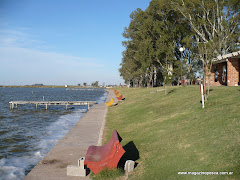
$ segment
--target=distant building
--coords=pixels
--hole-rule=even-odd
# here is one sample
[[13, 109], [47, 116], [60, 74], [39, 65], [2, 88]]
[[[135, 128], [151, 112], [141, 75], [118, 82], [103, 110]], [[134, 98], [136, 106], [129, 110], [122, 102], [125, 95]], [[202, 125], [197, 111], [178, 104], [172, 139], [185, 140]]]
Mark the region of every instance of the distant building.
[[[210, 76], [209, 80], [210, 82], [210, 86], [219, 86], [223, 85], [230, 86], [238, 86], [240, 83], [240, 72], [239, 74], [240, 66], [240, 51], [236, 51], [238, 52], [235, 52], [221, 56], [218, 56], [216, 60], [214, 60], [212, 67]], [[207, 82], [208, 84], [208, 77], [206, 77]]]
[[65, 85], [66, 89], [68, 86], [69, 85]]

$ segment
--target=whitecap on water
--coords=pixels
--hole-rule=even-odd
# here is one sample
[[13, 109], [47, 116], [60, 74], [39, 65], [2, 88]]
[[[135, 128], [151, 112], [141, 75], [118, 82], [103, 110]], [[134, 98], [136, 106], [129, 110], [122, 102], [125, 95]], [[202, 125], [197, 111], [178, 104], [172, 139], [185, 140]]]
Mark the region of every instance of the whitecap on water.
[[[0, 180], [20, 180], [24, 178], [25, 177], [24, 162], [21, 163], [23, 163], [23, 167], [19, 167], [14, 165], [15, 166], [11, 166], [8, 164], [12, 164], [12, 161], [14, 161], [12, 158], [8, 159], [4, 158], [0, 160], [0, 171], [1, 177], [0, 175]], [[19, 162], [18, 163], [17, 161], [18, 165], [20, 165]]]
[[[30, 152], [26, 155], [21, 157], [18, 157], [4, 158], [0, 160], [0, 180], [20, 180], [24, 179], [25, 175], [25, 171], [29, 171], [29, 168], [31, 168], [37, 164], [63, 136], [78, 122], [83, 115], [84, 110], [78, 109], [73, 111], [73, 113], [64, 115], [60, 117], [57, 121], [52, 123], [51, 125], [46, 128], [46, 133], [42, 134], [38, 141], [34, 142], [37, 144], [33, 145], [36, 149], [34, 151]], [[35, 133], [37, 132], [33, 132], [31, 133]]]
[[[30, 171], [50, 150], [75, 124], [79, 121], [86, 111], [86, 109], [76, 109], [69, 113], [69, 112], [59, 117], [56, 121], [52, 123], [42, 131], [37, 131], [38, 123], [35, 128], [33, 123], [32, 129], [27, 132], [27, 137], [34, 137], [34, 144], [28, 144], [31, 150], [27, 152], [20, 157], [14, 156], [0, 159], [0, 180], [21, 180], [25, 178], [25, 173]], [[104, 103], [108, 93], [105, 91], [103, 96], [97, 100], [97, 103]]]
[[97, 101], [97, 103], [104, 103], [107, 97], [108, 93], [106, 90], [103, 95], [103, 96], [100, 97]]
[[0, 172], [1, 176], [0, 179], [3, 180], [20, 180], [24, 178], [25, 176], [25, 170], [22, 168], [20, 168], [12, 166], [0, 166]]

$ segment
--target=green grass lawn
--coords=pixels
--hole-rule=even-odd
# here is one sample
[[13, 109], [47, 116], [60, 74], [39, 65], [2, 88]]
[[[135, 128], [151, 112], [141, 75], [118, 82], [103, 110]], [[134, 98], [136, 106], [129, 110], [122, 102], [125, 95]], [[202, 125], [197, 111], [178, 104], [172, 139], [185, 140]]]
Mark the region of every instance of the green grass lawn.
[[[210, 95], [209, 99], [205, 105], [205, 109], [202, 109], [200, 101], [201, 99], [199, 86], [189, 86], [187, 87], [169, 87], [167, 96], [164, 95], [164, 91], [157, 92], [157, 88], [129, 88], [119, 88], [117, 89], [126, 99], [115, 106], [108, 108], [106, 126], [105, 143], [109, 140], [114, 129], [118, 131], [123, 140], [121, 143], [123, 147], [127, 148], [130, 152], [127, 158], [133, 158], [138, 164], [134, 171], [130, 174], [129, 179], [164, 179], [240, 179], [240, 87], [211, 87]], [[233, 175], [178, 175], [178, 172], [233, 172]], [[130, 148], [135, 146], [138, 151]], [[139, 159], [137, 154], [139, 153]]]

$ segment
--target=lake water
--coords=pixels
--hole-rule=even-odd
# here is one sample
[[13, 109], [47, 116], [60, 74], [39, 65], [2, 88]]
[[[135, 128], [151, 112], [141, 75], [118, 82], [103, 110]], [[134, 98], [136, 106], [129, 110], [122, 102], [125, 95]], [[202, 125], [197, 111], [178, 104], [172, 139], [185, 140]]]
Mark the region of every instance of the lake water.
[[67, 111], [65, 106], [51, 106], [51, 110], [46, 110], [45, 106], [40, 107], [37, 111], [35, 105], [19, 105], [18, 109], [10, 110], [9, 101], [25, 101], [29, 100], [42, 101], [44, 95], [44, 100], [49, 101], [97, 101], [97, 103], [104, 103], [108, 93], [103, 89], [80, 89], [68, 90], [64, 88], [0, 88], [0, 179], [2, 180], [23, 179], [31, 170], [50, 150], [80, 119], [87, 111], [87, 106], [71, 106]]

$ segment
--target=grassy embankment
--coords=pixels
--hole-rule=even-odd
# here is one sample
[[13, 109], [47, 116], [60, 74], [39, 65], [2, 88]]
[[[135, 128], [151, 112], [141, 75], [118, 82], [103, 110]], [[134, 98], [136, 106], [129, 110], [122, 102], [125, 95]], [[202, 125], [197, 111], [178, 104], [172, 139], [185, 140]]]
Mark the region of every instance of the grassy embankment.
[[[156, 88], [152, 89], [140, 88], [133, 89], [123, 88], [116, 89], [127, 98], [116, 106], [109, 107], [107, 115], [105, 142], [109, 140], [114, 129], [118, 131], [123, 140], [121, 143], [123, 147], [132, 150], [133, 159], [139, 163], [135, 170], [130, 174], [129, 179], [206, 179], [240, 179], [240, 87], [211, 87], [210, 96], [205, 109], [201, 109], [199, 85], [189, 87], [170, 87], [168, 96], [164, 96], [164, 91], [160, 92], [156, 92]], [[178, 172], [233, 172], [233, 175], [178, 175]], [[139, 159], [137, 159], [137, 152], [133, 147], [135, 145], [139, 153]]]

